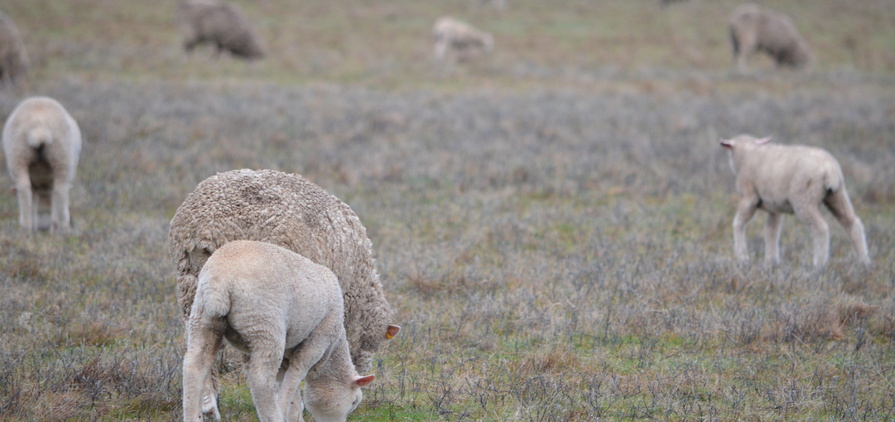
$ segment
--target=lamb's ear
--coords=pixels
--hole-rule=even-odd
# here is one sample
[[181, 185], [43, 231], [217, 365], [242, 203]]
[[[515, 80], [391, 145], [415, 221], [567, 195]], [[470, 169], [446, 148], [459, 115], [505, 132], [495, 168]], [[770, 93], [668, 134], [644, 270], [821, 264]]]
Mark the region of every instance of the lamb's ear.
[[768, 143], [772, 140], [772, 137], [769, 137], [771, 136], [756, 140], [755, 143], [757, 145], [762, 145]]
[[723, 140], [723, 138], [720, 142], [721, 146], [725, 148], [732, 149], [734, 145], [734, 144], [733, 140]]
[[364, 387], [368, 385], [373, 382], [374, 379], [374, 375], [369, 375], [365, 376], [356, 376], [352, 384], [356, 387]]
[[385, 338], [390, 340], [394, 338], [399, 332], [401, 328], [400, 326], [394, 325], [388, 325], [387, 330], [386, 328]]

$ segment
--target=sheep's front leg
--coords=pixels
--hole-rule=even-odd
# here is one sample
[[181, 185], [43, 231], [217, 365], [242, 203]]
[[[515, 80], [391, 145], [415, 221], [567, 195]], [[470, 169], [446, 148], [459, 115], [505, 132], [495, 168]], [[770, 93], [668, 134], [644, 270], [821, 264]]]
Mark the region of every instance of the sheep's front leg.
[[815, 268], [821, 268], [826, 265], [829, 257], [829, 228], [820, 211], [817, 206], [805, 206], [794, 209], [795, 213], [798, 218], [808, 225], [812, 236], [813, 246], [813, 264]]
[[764, 232], [765, 244], [765, 265], [776, 265], [780, 263], [779, 246], [780, 236], [783, 219], [783, 215], [778, 213], [769, 213]]
[[735, 252], [737, 259], [740, 263], [747, 263], [749, 259], [748, 249], [745, 229], [745, 225], [751, 220], [757, 208], [758, 198], [746, 197], [740, 200], [733, 223]]

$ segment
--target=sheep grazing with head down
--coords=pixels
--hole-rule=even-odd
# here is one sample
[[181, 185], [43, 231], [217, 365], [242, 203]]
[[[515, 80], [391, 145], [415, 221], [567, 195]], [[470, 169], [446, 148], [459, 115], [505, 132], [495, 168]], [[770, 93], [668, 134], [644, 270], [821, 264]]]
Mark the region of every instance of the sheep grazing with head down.
[[[345, 327], [352, 360], [359, 374], [370, 370], [374, 354], [384, 342], [397, 334], [400, 328], [390, 324], [392, 311], [385, 297], [375, 266], [370, 241], [360, 220], [346, 204], [316, 185], [298, 175], [269, 170], [243, 170], [220, 173], [201, 182], [178, 209], [171, 221], [169, 235], [169, 250], [177, 271], [178, 298], [185, 320], [188, 320], [196, 292], [197, 276], [210, 255], [227, 242], [238, 240], [251, 240], [267, 242], [286, 248], [332, 270], [341, 285], [345, 302]], [[207, 413], [216, 412], [216, 379], [212, 376], [203, 409]]]
[[25, 47], [18, 30], [12, 19], [2, 12], [0, 12], [0, 75], [6, 85], [15, 84], [24, 76], [29, 66], [29, 59]]
[[356, 409], [362, 398], [361, 388], [373, 381], [373, 375], [359, 377], [351, 361], [343, 321], [343, 297], [336, 276], [328, 269], [284, 248], [269, 243], [252, 241], [232, 241], [215, 251], [201, 270], [187, 330], [187, 348], [183, 363], [183, 411], [185, 422], [202, 421], [201, 398], [223, 338], [248, 356], [247, 379], [260, 421], [281, 421], [302, 420], [303, 400], [297, 388], [304, 379], [308, 409], [317, 421], [345, 421], [348, 414]]
[[846, 190], [844, 177], [838, 161], [824, 149], [798, 145], [769, 145], [771, 138], [757, 139], [748, 135], [741, 135], [734, 138], [721, 141], [721, 145], [729, 151], [730, 164], [736, 176], [736, 189], [741, 194], [733, 224], [735, 251], [738, 260], [743, 263], [748, 262], [749, 258], [745, 230], [745, 226], [758, 208], [765, 210], [769, 215], [764, 232], [765, 244], [765, 262], [770, 265], [779, 263], [779, 239], [784, 214], [793, 214], [810, 227], [813, 240], [813, 265], [818, 268], [826, 265], [829, 257], [829, 228], [821, 213], [820, 206], [825, 205], [838, 220], [849, 234], [859, 260], [866, 265], [870, 265], [863, 224], [856, 214]]
[[739, 6], [734, 11], [729, 22], [729, 30], [735, 64], [740, 71], [746, 71], [746, 60], [755, 52], [763, 51], [772, 57], [778, 67], [803, 68], [808, 67], [812, 60], [812, 55], [805, 40], [796, 29], [790, 18], [782, 13], [759, 6], [755, 4], [748, 3]]
[[213, 0], [182, 0], [179, 6], [179, 12], [185, 33], [184, 42], [185, 51], [189, 52], [198, 45], [205, 43], [210, 43], [216, 46], [215, 57], [223, 51], [227, 51], [236, 57], [246, 59], [261, 59], [265, 54], [265, 49], [260, 38], [247, 18], [235, 6]]
[[492, 35], [473, 27], [467, 23], [448, 16], [438, 18], [433, 28], [433, 34], [435, 41], [434, 55], [437, 59], [442, 60], [451, 57], [459, 61], [469, 60], [494, 49], [494, 40]]
[[[70, 228], [69, 192], [76, 173], [82, 142], [79, 126], [60, 103], [50, 97], [31, 97], [21, 102], [7, 119], [2, 136], [3, 149], [6, 156], [8, 171], [15, 185], [19, 207], [19, 223], [24, 230], [31, 231], [48, 228], [52, 232], [66, 233]], [[49, 221], [43, 217], [48, 204], [50, 209]]]

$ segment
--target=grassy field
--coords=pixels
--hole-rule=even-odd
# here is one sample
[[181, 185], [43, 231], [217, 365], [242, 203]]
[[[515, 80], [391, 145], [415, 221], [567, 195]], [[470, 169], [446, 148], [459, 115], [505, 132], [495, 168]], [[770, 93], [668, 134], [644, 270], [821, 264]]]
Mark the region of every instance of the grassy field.
[[[725, 21], [737, 1], [691, 0], [663, 8], [654, 0], [511, 0], [502, 12], [468, 0], [304, 0], [234, 0], [255, 22], [268, 47], [268, 59], [254, 63], [212, 57], [209, 48], [185, 56], [174, 20], [175, 2], [0, 0], [0, 8], [17, 22], [34, 64], [26, 85], [0, 91], [0, 117], [5, 118], [25, 95], [46, 94], [61, 100], [81, 126], [85, 143], [72, 198], [73, 235], [22, 235], [17, 226], [17, 206], [8, 175], [0, 179], [0, 420], [180, 420], [182, 327], [176, 304], [174, 270], [166, 251], [168, 221], [197, 183], [217, 172], [240, 168], [269, 168], [301, 174], [349, 203], [367, 227], [383, 283], [403, 331], [373, 362], [377, 378], [352, 420], [585, 421], [606, 420], [825, 421], [895, 420], [895, 9], [888, 0], [784, 0], [764, 2], [791, 15], [818, 57], [815, 67], [807, 73], [777, 72], [766, 58], [758, 58], [747, 75], [732, 73]], [[741, 133], [774, 136], [777, 142], [824, 146], [841, 161], [853, 202], [866, 227], [873, 267], [854, 266], [848, 237], [830, 216], [832, 260], [824, 271], [811, 270], [809, 231], [791, 216], [783, 226], [783, 264], [775, 268], [734, 266], [731, 225], [736, 201], [731, 170], [718, 140]], [[433, 62], [430, 24], [445, 13], [461, 18], [495, 34], [495, 54], [464, 66]], [[257, 420], [237, 354], [228, 348], [222, 360], [222, 412], [227, 420]], [[748, 227], [753, 258], [760, 262], [762, 214]]]

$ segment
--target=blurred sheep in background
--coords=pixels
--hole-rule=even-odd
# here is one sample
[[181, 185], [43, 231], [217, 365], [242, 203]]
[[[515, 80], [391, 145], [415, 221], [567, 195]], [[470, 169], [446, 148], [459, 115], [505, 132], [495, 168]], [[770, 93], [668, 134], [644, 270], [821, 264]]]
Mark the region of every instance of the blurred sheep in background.
[[215, 58], [223, 51], [227, 51], [235, 57], [251, 60], [264, 58], [265, 48], [254, 28], [244, 14], [234, 6], [214, 0], [182, 0], [178, 10], [184, 33], [184, 47], [187, 52], [191, 52], [199, 44], [210, 43], [216, 46]]
[[30, 64], [28, 56], [25, 47], [18, 30], [12, 19], [2, 12], [0, 12], [0, 74], [5, 85], [11, 85], [17, 83], [20, 79], [24, 77]]
[[445, 15], [437, 20], [433, 28], [433, 34], [435, 41], [434, 56], [441, 61], [452, 57], [458, 61], [469, 60], [494, 49], [494, 40], [492, 35], [475, 28], [469, 24]]
[[751, 55], [759, 51], [763, 51], [772, 57], [778, 67], [787, 67], [796, 69], [807, 68], [812, 62], [812, 55], [806, 42], [796, 29], [790, 18], [782, 13], [750, 3], [738, 6], [734, 11], [729, 22], [730, 37], [735, 64], [738, 70], [742, 72], [746, 70], [746, 61]]

